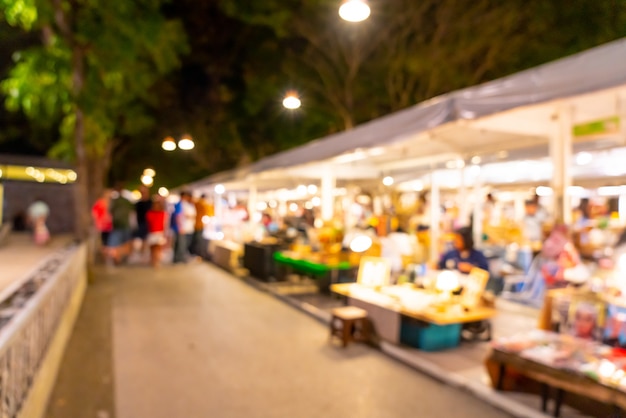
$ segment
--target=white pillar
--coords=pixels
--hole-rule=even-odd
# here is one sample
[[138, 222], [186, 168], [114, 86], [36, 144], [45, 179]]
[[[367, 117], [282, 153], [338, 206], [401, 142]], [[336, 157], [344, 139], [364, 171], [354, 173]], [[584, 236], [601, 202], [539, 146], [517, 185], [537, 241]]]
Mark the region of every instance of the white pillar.
[[252, 179], [249, 189], [248, 199], [248, 203], [247, 208], [248, 208], [249, 220], [252, 224], [256, 223], [254, 219], [254, 215], [257, 211], [257, 200], [258, 196], [256, 183]]
[[[483, 207], [486, 200], [486, 191], [483, 187], [483, 179], [481, 174], [477, 179], [474, 189], [473, 195], [475, 200], [474, 201], [472, 217], [473, 223], [473, 236], [475, 245], [479, 247], [482, 243], [484, 218], [484, 212]], [[495, 207], [491, 209], [495, 212]]]
[[223, 219], [223, 195], [216, 192], [215, 192], [214, 196], [215, 206], [215, 216], [218, 220], [219, 224], [220, 222], [220, 225]]
[[527, 196], [521, 192], [516, 192], [514, 198], [514, 222], [521, 222], [524, 218], [526, 211], [525, 204]]
[[459, 205], [459, 210], [457, 222], [458, 226], [469, 226], [468, 222], [469, 222], [471, 213], [472, 213], [468, 190], [466, 171], [465, 166], [459, 170], [461, 184], [460, 182], [459, 196], [457, 201]]
[[326, 167], [322, 175], [321, 180], [321, 216], [324, 221], [329, 221], [333, 219], [334, 213], [334, 193], [336, 186], [336, 179], [333, 171], [331, 167]]
[[438, 260], [439, 256], [440, 221], [441, 216], [440, 201], [440, 193], [437, 175], [436, 174], [438, 173], [434, 172], [430, 174], [431, 180], [430, 205], [430, 260], [433, 261]]
[[572, 185], [571, 172], [572, 150], [572, 109], [568, 106], [559, 106], [558, 111], [558, 115], [553, 125], [553, 130], [550, 139], [549, 147], [553, 168], [553, 173], [551, 185], [554, 192], [553, 197], [554, 217], [555, 221], [561, 221], [570, 226], [572, 219], [571, 201], [567, 193], [568, 187]]

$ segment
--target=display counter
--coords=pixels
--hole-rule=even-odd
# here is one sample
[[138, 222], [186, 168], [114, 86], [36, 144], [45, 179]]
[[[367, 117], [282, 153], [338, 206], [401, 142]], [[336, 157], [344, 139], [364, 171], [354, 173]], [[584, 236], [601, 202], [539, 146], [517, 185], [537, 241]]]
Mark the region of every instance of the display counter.
[[328, 292], [329, 286], [342, 280], [348, 280], [352, 281], [356, 280], [355, 273], [358, 267], [349, 261], [342, 260], [337, 256], [328, 257], [326, 260], [322, 255], [314, 253], [304, 254], [291, 251], [280, 251], [274, 253], [273, 258], [275, 263], [286, 270], [285, 274], [292, 272], [310, 276], [316, 279], [321, 292]]
[[436, 292], [416, 288], [411, 285], [385, 286], [378, 288], [374, 288], [355, 283], [331, 285], [331, 291], [346, 298], [347, 304], [367, 310], [378, 336], [387, 341], [398, 344], [403, 343], [429, 351], [451, 348], [459, 344], [462, 324], [473, 323], [487, 320], [496, 315], [496, 310], [491, 307], [480, 305], [465, 309], [458, 300], [448, 300], [442, 301], [442, 295]]
[[523, 376], [541, 384], [542, 410], [546, 411], [550, 388], [556, 389], [554, 416], [559, 416], [561, 406], [566, 393], [576, 394], [622, 410], [626, 408], [626, 375], [623, 369], [626, 361], [626, 354], [624, 350], [561, 334], [537, 330], [526, 334], [495, 341], [486, 361], [486, 365], [494, 387], [499, 390], [516, 388], [515, 380], [519, 380], [518, 376]]
[[239, 266], [239, 258], [242, 254], [243, 249], [242, 245], [231, 241], [221, 240], [223, 241], [210, 241], [209, 246], [209, 252], [211, 255], [211, 260], [217, 265], [228, 271], [235, 271]]
[[243, 267], [247, 269], [250, 275], [258, 279], [265, 281], [269, 281], [271, 277], [275, 277], [273, 254], [282, 247], [277, 243], [249, 242], [244, 245]]

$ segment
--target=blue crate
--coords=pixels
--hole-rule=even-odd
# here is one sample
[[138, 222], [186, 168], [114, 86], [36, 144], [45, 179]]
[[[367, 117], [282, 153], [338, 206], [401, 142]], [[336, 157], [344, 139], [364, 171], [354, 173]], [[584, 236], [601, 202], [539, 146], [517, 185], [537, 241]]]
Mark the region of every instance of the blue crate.
[[429, 324], [407, 318], [402, 318], [400, 337], [401, 343], [427, 351], [437, 351], [456, 347], [460, 344], [461, 324], [439, 325]]

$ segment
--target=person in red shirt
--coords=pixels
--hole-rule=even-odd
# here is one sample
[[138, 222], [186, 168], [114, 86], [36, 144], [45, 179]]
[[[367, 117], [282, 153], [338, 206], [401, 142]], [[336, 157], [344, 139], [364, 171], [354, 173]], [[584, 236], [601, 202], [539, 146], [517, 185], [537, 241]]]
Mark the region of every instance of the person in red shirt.
[[146, 214], [146, 219], [148, 231], [146, 242], [150, 249], [151, 263], [153, 267], [159, 267], [161, 263], [163, 248], [167, 241], [165, 233], [168, 219], [163, 200], [159, 196], [153, 200], [151, 209]]
[[111, 252], [108, 244], [109, 236], [113, 226], [112, 219], [109, 209], [109, 204], [111, 196], [111, 190], [107, 189], [103, 191], [101, 196], [94, 204], [91, 211], [96, 229], [100, 234], [102, 252], [105, 262], [110, 258]]

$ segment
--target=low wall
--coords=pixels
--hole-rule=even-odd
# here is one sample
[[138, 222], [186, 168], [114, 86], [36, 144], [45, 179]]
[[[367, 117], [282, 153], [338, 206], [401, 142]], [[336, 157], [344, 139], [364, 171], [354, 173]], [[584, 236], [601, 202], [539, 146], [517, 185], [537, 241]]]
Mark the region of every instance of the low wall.
[[86, 258], [87, 250], [85, 245], [73, 245], [55, 253], [41, 263], [29, 276], [25, 277], [17, 290], [0, 303], [0, 391], [3, 395], [0, 399], [0, 417], [41, 418], [45, 415], [47, 403], [55, 383], [58, 370], [68, 341], [81, 306], [87, 283]]

